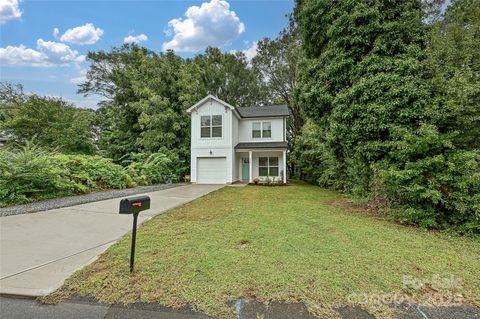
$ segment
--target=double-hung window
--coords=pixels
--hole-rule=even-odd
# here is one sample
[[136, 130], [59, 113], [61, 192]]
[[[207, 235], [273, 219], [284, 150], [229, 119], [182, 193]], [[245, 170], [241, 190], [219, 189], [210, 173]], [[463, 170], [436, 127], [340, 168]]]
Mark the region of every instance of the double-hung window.
[[222, 137], [222, 115], [209, 115], [205, 116], [201, 116], [201, 137], [203, 138]]
[[279, 164], [278, 157], [259, 157], [259, 176], [279, 176]]
[[270, 138], [271, 136], [271, 122], [253, 122], [252, 125], [252, 138]]

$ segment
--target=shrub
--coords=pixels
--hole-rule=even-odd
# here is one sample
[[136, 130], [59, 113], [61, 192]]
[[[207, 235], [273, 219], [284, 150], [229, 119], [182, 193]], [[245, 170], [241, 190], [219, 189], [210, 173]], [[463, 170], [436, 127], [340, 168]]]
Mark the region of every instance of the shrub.
[[79, 192], [84, 192], [94, 190], [111, 189], [122, 189], [135, 186], [132, 179], [127, 173], [122, 166], [113, 163], [111, 159], [105, 158], [99, 156], [77, 155], [52, 155], [52, 161], [58, 166], [63, 168], [68, 173], [64, 176], [75, 183]]
[[24, 147], [13, 149], [0, 150], [0, 206], [25, 203], [36, 200], [82, 193], [103, 189], [131, 187], [135, 185], [130, 177], [122, 166], [115, 164], [109, 159], [97, 156], [79, 155], [64, 155], [45, 151], [36, 146], [31, 142], [27, 142]]
[[127, 171], [136, 183], [140, 185], [145, 185], [169, 182], [177, 182], [185, 172], [184, 166], [177, 155], [174, 153], [167, 154], [163, 153], [154, 153], [150, 155], [136, 154], [134, 157], [136, 161], [132, 163], [128, 166]]
[[75, 190], [75, 183], [68, 180], [63, 177], [68, 173], [65, 168], [57, 166], [51, 159], [48, 153], [35, 146], [30, 141], [25, 146], [15, 150], [4, 150], [0, 151], [0, 205], [3, 206], [8, 204], [28, 202], [33, 198], [40, 198], [58, 196], [70, 193]]
[[395, 165], [384, 166], [378, 171], [382, 185], [381, 191], [389, 200], [392, 207], [396, 208], [394, 215], [400, 222], [410, 224], [417, 224], [422, 227], [435, 228], [444, 228], [451, 227], [461, 232], [474, 233], [480, 233], [480, 151], [453, 151], [445, 155], [438, 155], [427, 158], [406, 163], [403, 167]]

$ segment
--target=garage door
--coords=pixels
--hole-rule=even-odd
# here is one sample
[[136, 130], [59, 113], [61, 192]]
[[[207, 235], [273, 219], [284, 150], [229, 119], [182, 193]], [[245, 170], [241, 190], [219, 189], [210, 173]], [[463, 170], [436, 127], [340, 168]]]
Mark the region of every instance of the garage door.
[[202, 184], [226, 184], [226, 171], [227, 173], [226, 164], [226, 157], [221, 157], [217, 158], [197, 158], [197, 183]]

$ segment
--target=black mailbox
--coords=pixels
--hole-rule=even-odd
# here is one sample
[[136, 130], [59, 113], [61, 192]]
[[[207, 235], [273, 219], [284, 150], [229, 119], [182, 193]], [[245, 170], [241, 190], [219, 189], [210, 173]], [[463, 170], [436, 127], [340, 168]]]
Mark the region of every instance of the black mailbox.
[[131, 246], [130, 267], [130, 273], [132, 273], [134, 269], [135, 246], [136, 238], [137, 220], [139, 212], [146, 210], [150, 208], [150, 200], [149, 196], [138, 196], [134, 197], [126, 198], [120, 201], [120, 205], [119, 214], [133, 214], [132, 242]]
[[133, 197], [122, 199], [120, 202], [120, 209], [119, 213], [122, 214], [137, 214], [142, 211], [150, 208], [150, 200], [149, 196], [135, 196], [137, 197]]

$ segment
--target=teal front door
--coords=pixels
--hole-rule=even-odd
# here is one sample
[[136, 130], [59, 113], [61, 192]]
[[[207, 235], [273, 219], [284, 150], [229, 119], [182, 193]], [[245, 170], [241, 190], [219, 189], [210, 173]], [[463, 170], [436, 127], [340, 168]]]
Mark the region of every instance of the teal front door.
[[247, 181], [249, 180], [249, 159], [247, 158], [242, 158], [242, 180]]

